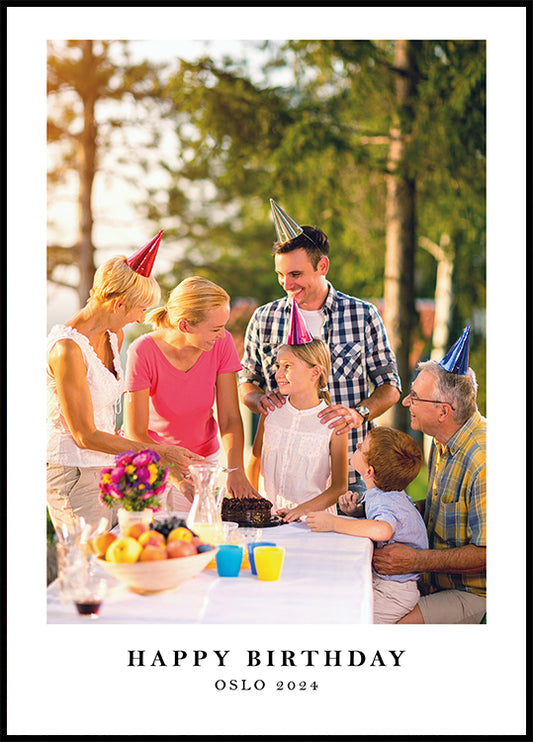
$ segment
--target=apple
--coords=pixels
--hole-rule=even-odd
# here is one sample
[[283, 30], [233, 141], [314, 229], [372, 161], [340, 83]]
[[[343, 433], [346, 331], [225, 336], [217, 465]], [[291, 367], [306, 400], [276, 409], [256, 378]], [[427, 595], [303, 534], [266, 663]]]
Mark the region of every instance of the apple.
[[169, 543], [167, 543], [166, 550], [169, 558], [176, 558], [188, 556], [197, 554], [197, 549], [189, 542], [178, 540], [174, 540]]
[[147, 544], [142, 550], [139, 557], [139, 561], [152, 561], [164, 559], [168, 558], [167, 552], [165, 546], [159, 546], [151, 544]]
[[188, 542], [191, 542], [193, 538], [193, 534], [188, 528], [184, 527], [177, 527], [170, 531], [167, 537], [167, 544], [175, 540], [180, 540]]
[[117, 541], [117, 536], [111, 532], [105, 532], [94, 537], [91, 542], [91, 547], [93, 551], [98, 557], [102, 557], [105, 555], [108, 548], [116, 539]]
[[106, 552], [106, 560], [112, 562], [122, 562], [129, 563], [136, 562], [138, 559], [142, 550], [142, 547], [137, 540], [131, 537], [120, 537], [111, 543]]
[[160, 547], [164, 547], [166, 543], [165, 538], [163, 534], [157, 531], [153, 530], [148, 530], [140, 534], [138, 538], [139, 543], [144, 547], [151, 545]]
[[136, 523], [132, 525], [127, 528], [127, 532], [121, 535], [137, 539], [141, 536], [141, 534], [149, 530], [150, 526], [147, 522], [141, 522], [140, 523]]

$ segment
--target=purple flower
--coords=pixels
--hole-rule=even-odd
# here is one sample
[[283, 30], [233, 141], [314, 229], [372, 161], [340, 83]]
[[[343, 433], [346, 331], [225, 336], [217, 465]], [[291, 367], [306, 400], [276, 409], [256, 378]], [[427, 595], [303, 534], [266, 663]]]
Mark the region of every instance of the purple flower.
[[116, 455], [115, 460], [116, 465], [126, 466], [126, 465], [131, 463], [134, 456], [135, 456], [135, 452], [132, 450]]

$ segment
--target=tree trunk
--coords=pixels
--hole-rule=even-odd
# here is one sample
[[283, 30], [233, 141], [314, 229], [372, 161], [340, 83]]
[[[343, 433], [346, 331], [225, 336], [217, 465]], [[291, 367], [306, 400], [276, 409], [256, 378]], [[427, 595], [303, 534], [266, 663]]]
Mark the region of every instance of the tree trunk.
[[[95, 119], [96, 85], [87, 85], [81, 96], [84, 108], [83, 129], [80, 136], [78, 150], [79, 174], [79, 193], [78, 200], [79, 228], [77, 248], [80, 275], [78, 289], [80, 306], [84, 305], [89, 296], [95, 274], [94, 257], [94, 247], [92, 239], [93, 220], [92, 207], [92, 192], [96, 166], [96, 124]], [[84, 61], [88, 71], [94, 68], [93, 45], [91, 40], [82, 41]]]
[[[415, 181], [409, 174], [406, 150], [410, 132], [411, 113], [416, 93], [416, 82], [411, 43], [407, 41], [397, 41], [395, 49], [395, 90], [397, 105], [397, 115], [390, 132], [391, 140], [388, 163], [386, 205], [386, 244], [384, 294], [384, 320], [391, 345], [397, 357], [399, 373], [404, 390], [409, 387], [412, 372], [409, 361], [412, 330], [416, 316], [414, 290], [415, 212]], [[398, 403], [388, 413], [386, 423], [404, 431], [409, 430], [408, 410]]]
[[[449, 328], [451, 321], [451, 316], [453, 293], [452, 279], [454, 260], [454, 251], [450, 243], [450, 236], [442, 233], [439, 246], [423, 236], [418, 243], [433, 256], [437, 263], [435, 294], [435, 310], [432, 337], [432, 350], [430, 356], [432, 360], [441, 360], [447, 351], [449, 342]], [[428, 459], [432, 440], [431, 436], [423, 435], [423, 445], [426, 462]]]
[[435, 310], [432, 334], [432, 344], [431, 359], [441, 360], [447, 351], [449, 342], [449, 328], [451, 320], [452, 302], [453, 297], [452, 280], [454, 261], [454, 254], [449, 235], [442, 234], [438, 245], [425, 237], [421, 237], [419, 241], [420, 246], [427, 250], [435, 259], [437, 263], [435, 294]]

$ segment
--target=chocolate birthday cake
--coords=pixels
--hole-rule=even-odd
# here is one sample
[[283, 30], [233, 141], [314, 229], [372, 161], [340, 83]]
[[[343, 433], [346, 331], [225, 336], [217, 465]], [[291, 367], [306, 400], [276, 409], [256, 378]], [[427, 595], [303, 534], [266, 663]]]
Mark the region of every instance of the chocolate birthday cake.
[[255, 525], [260, 526], [271, 521], [271, 509], [274, 504], [265, 498], [239, 498], [235, 497], [231, 498], [226, 497], [223, 501], [222, 508], [222, 520], [236, 522], [240, 524]]

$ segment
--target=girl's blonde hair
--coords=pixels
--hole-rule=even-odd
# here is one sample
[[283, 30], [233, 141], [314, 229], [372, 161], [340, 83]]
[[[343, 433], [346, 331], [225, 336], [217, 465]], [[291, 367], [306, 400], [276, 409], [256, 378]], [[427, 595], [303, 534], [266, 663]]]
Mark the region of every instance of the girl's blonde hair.
[[196, 276], [192, 276], [185, 279], [172, 290], [165, 305], [146, 314], [145, 321], [156, 328], [167, 327], [176, 327], [181, 318], [187, 320], [190, 324], [195, 325], [204, 320], [208, 311], [230, 303], [230, 297], [223, 288], [204, 278]]
[[284, 344], [278, 348], [278, 353], [286, 349], [311, 367], [315, 366], [319, 366], [321, 371], [317, 381], [317, 389], [319, 398], [325, 401], [327, 405], [331, 405], [331, 398], [327, 388], [331, 362], [330, 353], [329, 349], [325, 342], [318, 338], [314, 338], [311, 342], [293, 345]]
[[90, 299], [102, 304], [116, 298], [120, 298], [128, 310], [138, 307], [152, 307], [160, 301], [161, 293], [159, 285], [153, 276], [147, 277], [140, 275], [127, 265], [125, 256], [115, 256], [102, 264], [96, 271], [92, 287], [90, 291]]

